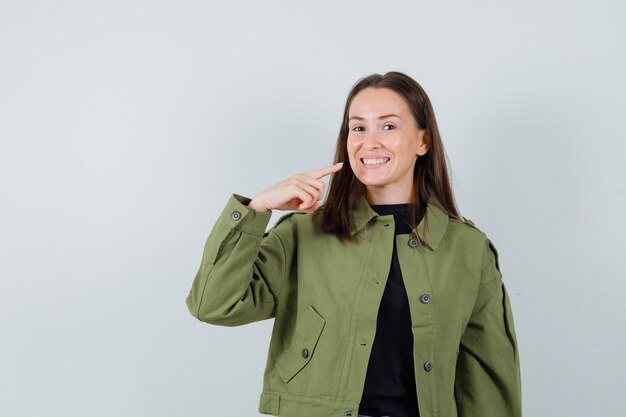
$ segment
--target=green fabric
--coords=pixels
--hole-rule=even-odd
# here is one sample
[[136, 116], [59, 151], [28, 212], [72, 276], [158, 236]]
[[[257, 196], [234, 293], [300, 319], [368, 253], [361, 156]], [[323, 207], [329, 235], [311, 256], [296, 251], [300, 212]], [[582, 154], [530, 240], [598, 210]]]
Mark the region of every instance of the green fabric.
[[[487, 236], [468, 219], [462, 222], [447, 215], [434, 195], [428, 201], [426, 216], [417, 227], [426, 244], [413, 247], [408, 244], [411, 234], [394, 235], [393, 215], [378, 215], [362, 197], [354, 216], [353, 243], [346, 242], [320, 230], [321, 213], [290, 212], [284, 215], [266, 232], [272, 212], [260, 212], [247, 207], [251, 199], [233, 193], [207, 238], [201, 263], [186, 301], [192, 315], [203, 322], [225, 326], [237, 326], [271, 318], [275, 318], [259, 402], [259, 413], [288, 417], [335, 416], [356, 417], [364, 383], [371, 346], [375, 336], [378, 308], [388, 276], [394, 238], [411, 309], [416, 384], [421, 417], [521, 417], [521, 390], [519, 358], [511, 308], [498, 263], [497, 250]], [[419, 298], [424, 294], [431, 296], [428, 302]]]

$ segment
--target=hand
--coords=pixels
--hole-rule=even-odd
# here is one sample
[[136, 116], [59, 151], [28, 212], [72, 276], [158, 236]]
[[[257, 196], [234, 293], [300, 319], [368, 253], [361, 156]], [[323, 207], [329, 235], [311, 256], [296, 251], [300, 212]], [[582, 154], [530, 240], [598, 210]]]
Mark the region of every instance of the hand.
[[282, 210], [299, 210], [311, 213], [315, 211], [318, 207], [318, 202], [322, 198], [324, 191], [324, 182], [319, 179], [325, 176], [338, 171], [343, 167], [343, 162], [327, 167], [321, 168], [306, 172], [296, 174], [272, 186], [260, 193], [252, 199], [247, 206], [259, 211], [270, 211], [275, 209]]

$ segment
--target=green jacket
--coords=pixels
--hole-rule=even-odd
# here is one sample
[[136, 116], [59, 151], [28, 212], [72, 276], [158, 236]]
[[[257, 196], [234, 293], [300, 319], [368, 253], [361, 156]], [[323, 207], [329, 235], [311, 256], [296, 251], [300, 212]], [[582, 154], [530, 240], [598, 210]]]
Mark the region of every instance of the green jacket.
[[394, 235], [393, 215], [378, 215], [363, 197], [354, 215], [354, 244], [320, 231], [321, 208], [314, 213], [291, 212], [284, 215], [266, 232], [271, 214], [246, 207], [251, 199], [233, 193], [206, 240], [202, 260], [186, 301], [189, 310], [196, 319], [215, 325], [236, 326], [275, 317], [258, 409], [259, 413], [288, 417], [357, 417], [370, 353], [376, 330], [378, 308], [388, 276], [394, 238], [410, 306], [414, 344], [415, 379], [421, 417], [521, 417], [521, 387], [518, 351], [511, 308], [499, 268], [497, 250], [487, 236], [468, 219], [462, 222], [447, 215], [433, 194], [427, 204], [429, 231], [426, 235], [423, 219], [417, 228], [426, 241], [422, 244], [410, 234]]

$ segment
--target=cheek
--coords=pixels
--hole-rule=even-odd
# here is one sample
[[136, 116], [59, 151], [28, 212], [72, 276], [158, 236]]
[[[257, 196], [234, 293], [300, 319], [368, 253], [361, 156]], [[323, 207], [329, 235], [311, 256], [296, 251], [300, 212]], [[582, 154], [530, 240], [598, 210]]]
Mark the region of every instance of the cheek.
[[402, 159], [405, 158], [410, 158], [410, 156], [415, 154], [416, 147], [412, 146], [414, 145], [405, 140], [399, 140], [389, 144], [389, 148], [392, 149], [396, 156]]
[[350, 157], [353, 157], [356, 151], [357, 147], [357, 145], [354, 140], [351, 140], [350, 137], [349, 137], [346, 145], [348, 153]]

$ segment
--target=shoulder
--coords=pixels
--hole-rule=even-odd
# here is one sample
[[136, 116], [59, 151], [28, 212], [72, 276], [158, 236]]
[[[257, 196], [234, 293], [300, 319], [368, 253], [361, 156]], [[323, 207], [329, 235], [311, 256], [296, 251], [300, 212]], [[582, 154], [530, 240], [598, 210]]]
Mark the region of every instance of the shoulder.
[[472, 220], [466, 217], [462, 216], [463, 222], [455, 218], [450, 217], [449, 219], [450, 223], [454, 224], [458, 224], [460, 228], [464, 228], [471, 231], [468, 233], [473, 233], [476, 240], [476, 244], [481, 246], [486, 252], [485, 256], [488, 258], [492, 258], [494, 262], [497, 269], [499, 270], [498, 252], [493, 242], [486, 232], [478, 227]]
[[461, 216], [463, 220], [460, 220], [452, 216], [449, 216], [448, 221], [448, 228], [451, 233], [461, 234], [472, 240], [477, 241], [484, 241], [487, 237], [486, 233], [480, 228], [475, 224], [475, 222], [468, 218], [463, 216]]
[[296, 211], [291, 211], [285, 213], [280, 216], [266, 233], [274, 232], [284, 239], [289, 239], [295, 237], [297, 234], [298, 229], [300, 229], [308, 223], [311, 223], [311, 219], [314, 214]]
[[284, 227], [288, 227], [298, 222], [298, 217], [307, 214], [303, 212], [291, 211], [286, 213], [285, 213], [278, 218], [272, 227], [273, 228]]
[[281, 240], [283, 246], [291, 250], [317, 251], [327, 247], [330, 241], [337, 238], [333, 235], [322, 231], [321, 224], [323, 213], [321, 208], [312, 213], [297, 211], [288, 212], [280, 216], [267, 234], [272, 233]]

